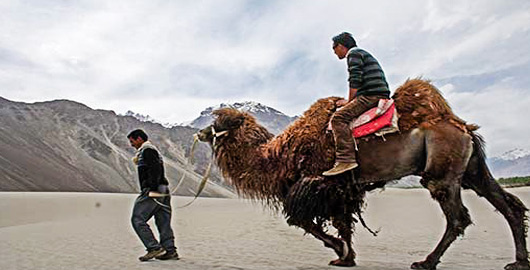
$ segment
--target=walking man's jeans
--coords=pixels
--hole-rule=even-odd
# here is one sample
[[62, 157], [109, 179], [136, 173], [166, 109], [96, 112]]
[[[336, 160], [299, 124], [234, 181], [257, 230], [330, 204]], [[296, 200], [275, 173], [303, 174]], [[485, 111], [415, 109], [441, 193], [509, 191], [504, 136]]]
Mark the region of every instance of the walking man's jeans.
[[[135, 201], [131, 220], [133, 228], [148, 251], [156, 250], [162, 247], [167, 251], [171, 252], [176, 250], [174, 243], [174, 235], [171, 226], [171, 204], [170, 206], [171, 196], [155, 198], [148, 197], [147, 192], [143, 192]], [[153, 215], [155, 218], [155, 223], [160, 235], [160, 244], [155, 238], [147, 222]]]

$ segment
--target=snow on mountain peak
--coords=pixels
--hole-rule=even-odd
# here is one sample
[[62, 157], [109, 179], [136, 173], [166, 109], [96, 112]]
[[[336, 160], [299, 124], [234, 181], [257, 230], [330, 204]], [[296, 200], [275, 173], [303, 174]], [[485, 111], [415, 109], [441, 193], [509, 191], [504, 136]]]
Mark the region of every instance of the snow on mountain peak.
[[155, 122], [157, 121], [148, 115], [144, 115], [137, 113], [134, 112], [130, 110], [128, 110], [125, 114], [125, 116], [131, 116], [139, 120], [139, 121], [146, 122]]
[[515, 160], [522, 157], [528, 156], [530, 155], [530, 151], [518, 148], [516, 148], [503, 153], [499, 158], [499, 159], [508, 160]]
[[134, 112], [130, 110], [129, 110], [123, 115], [126, 116], [131, 116], [137, 119], [142, 122], [149, 122], [159, 124], [167, 128], [171, 128], [175, 126], [177, 126], [180, 124], [170, 123], [162, 123], [156, 120], [148, 115], [144, 115], [137, 113]]
[[220, 105], [213, 107], [209, 107], [203, 111], [201, 113], [202, 116], [211, 115], [211, 113], [215, 110], [223, 108], [234, 108], [238, 110], [247, 112], [256, 113], [270, 113], [274, 114], [285, 115], [284, 114], [274, 109], [257, 102], [251, 101], [246, 101], [242, 102], [236, 102], [232, 104], [228, 104], [222, 103]]

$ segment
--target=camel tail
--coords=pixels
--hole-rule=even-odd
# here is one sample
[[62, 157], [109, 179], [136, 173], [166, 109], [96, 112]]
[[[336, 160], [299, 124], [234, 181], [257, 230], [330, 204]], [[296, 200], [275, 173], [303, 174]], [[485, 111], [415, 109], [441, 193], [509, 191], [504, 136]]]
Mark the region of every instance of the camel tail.
[[490, 171], [486, 163], [485, 144], [483, 137], [479, 134], [475, 132], [471, 131], [470, 134], [472, 137], [473, 147], [473, 151], [466, 170], [462, 184], [464, 188], [470, 188], [474, 186], [481, 186], [481, 187], [490, 185], [494, 183], [498, 185]]
[[495, 179], [489, 169], [486, 163], [485, 144], [483, 137], [474, 131], [470, 131], [470, 135], [472, 136], [473, 146], [473, 152], [468, 164], [462, 183], [462, 187], [466, 189], [473, 189], [480, 197], [486, 197], [486, 199], [491, 200], [491, 194], [497, 194], [504, 198], [511, 208], [519, 212], [524, 212], [528, 211], [525, 205], [515, 196], [505, 191]]

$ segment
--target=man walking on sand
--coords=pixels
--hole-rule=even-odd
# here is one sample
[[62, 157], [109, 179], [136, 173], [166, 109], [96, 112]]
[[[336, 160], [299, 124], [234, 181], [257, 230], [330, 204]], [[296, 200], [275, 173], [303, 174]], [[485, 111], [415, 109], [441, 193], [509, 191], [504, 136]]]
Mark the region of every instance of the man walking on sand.
[[[131, 219], [132, 225], [136, 233], [146, 248], [147, 253], [139, 258], [140, 261], [147, 261], [154, 258], [162, 260], [179, 259], [174, 242], [174, 235], [171, 226], [171, 214], [172, 210], [170, 205], [171, 197], [169, 193], [168, 182], [164, 174], [164, 168], [162, 158], [155, 146], [151, 144], [146, 133], [142, 130], [138, 129], [131, 132], [127, 136], [131, 146], [137, 149], [136, 155], [133, 161], [137, 166], [141, 191], [135, 202]], [[155, 223], [159, 232], [160, 242], [157, 241], [147, 223], [154, 215]]]

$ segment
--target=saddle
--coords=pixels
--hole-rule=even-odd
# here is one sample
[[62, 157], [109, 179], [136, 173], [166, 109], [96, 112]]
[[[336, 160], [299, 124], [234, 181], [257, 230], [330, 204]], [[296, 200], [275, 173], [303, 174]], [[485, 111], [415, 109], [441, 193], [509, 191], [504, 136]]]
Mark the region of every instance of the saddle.
[[[397, 132], [399, 131], [398, 122], [398, 114], [393, 99], [380, 99], [377, 106], [370, 109], [362, 114], [357, 118], [353, 120], [349, 127], [352, 129], [352, 135], [354, 138], [358, 138], [373, 134], [377, 136], [382, 136], [386, 134]], [[328, 130], [332, 130], [331, 123], [330, 121], [328, 125]]]
[[358, 138], [373, 134], [377, 136], [381, 136], [399, 131], [398, 122], [398, 114], [393, 99], [380, 99], [378, 105], [378, 106], [372, 108], [365, 112], [351, 123], [352, 133], [355, 138]]

